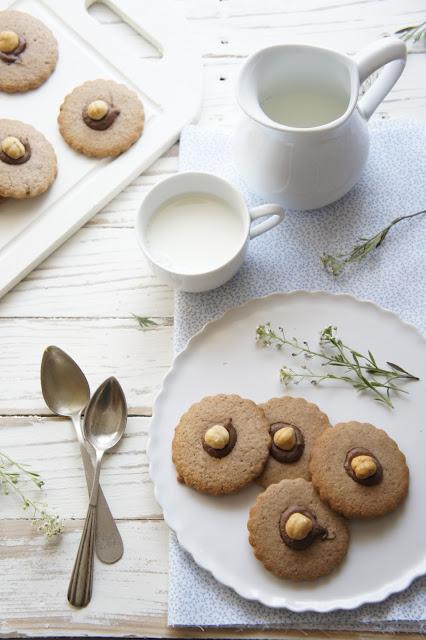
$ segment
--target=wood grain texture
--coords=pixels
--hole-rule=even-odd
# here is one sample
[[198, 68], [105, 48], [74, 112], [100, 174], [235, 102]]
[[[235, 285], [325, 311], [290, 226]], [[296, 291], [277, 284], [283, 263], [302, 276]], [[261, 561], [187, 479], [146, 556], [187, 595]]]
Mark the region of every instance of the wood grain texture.
[[167, 526], [161, 521], [118, 521], [126, 552], [121, 561], [113, 565], [103, 565], [95, 559], [93, 600], [87, 608], [80, 610], [69, 607], [66, 597], [68, 583], [83, 526], [83, 520], [74, 521], [69, 520], [59, 541], [47, 541], [39, 535], [31, 532], [31, 524], [21, 521], [3, 521], [0, 533], [0, 543], [2, 550], [0, 561], [1, 573], [9, 579], [1, 581], [0, 590], [2, 617], [0, 632], [4, 635], [22, 630], [20, 620], [31, 620], [31, 634], [55, 636], [66, 628], [70, 634], [77, 633], [96, 635], [98, 624], [109, 635], [109, 627], [117, 632], [126, 618], [132, 621], [133, 629], [143, 630], [144, 620], [164, 618], [167, 600]]
[[165, 374], [169, 368], [172, 356], [172, 328], [170, 318], [157, 319], [158, 325], [145, 331], [140, 330], [134, 318], [108, 318], [104, 319], [86, 318], [73, 319], [53, 318], [37, 318], [21, 319], [5, 318], [0, 320], [0, 351], [2, 355], [2, 365], [0, 369], [0, 415], [49, 414], [41, 394], [39, 375], [41, 358], [44, 348], [51, 344], [58, 346], [66, 351], [77, 361], [88, 378], [92, 391], [107, 377], [114, 375], [119, 379], [126, 395], [130, 414], [150, 415], [153, 399]]
[[[0, 301], [0, 449], [41, 472], [46, 482], [42, 495], [66, 520], [66, 531], [60, 540], [49, 542], [38, 535], [25, 518], [18, 501], [12, 496], [1, 497], [0, 556], [0, 637], [73, 636], [130, 636], [204, 638], [344, 638], [348, 640], [392, 639], [394, 634], [268, 631], [240, 629], [167, 629], [167, 531], [149, 479], [146, 446], [149, 418], [153, 398], [172, 359], [173, 293], [152, 275], [136, 244], [133, 226], [138, 207], [151, 187], [178, 170], [178, 144], [174, 146], [103, 209], [93, 220]], [[177, 0], [187, 16], [204, 56], [205, 96], [200, 121], [203, 125], [233, 129], [239, 115], [235, 97], [235, 85], [243, 58], [261, 47], [287, 42], [309, 43], [353, 53], [385, 33], [426, 19], [425, 0], [303, 0]], [[81, 611], [71, 609], [66, 603], [66, 591], [86, 508], [87, 498], [81, 461], [70, 422], [49, 416], [40, 393], [39, 368], [43, 347], [53, 343], [65, 349], [76, 358], [89, 377], [92, 389], [109, 375], [117, 375], [127, 394], [131, 415], [124, 440], [114, 452], [106, 456], [101, 481], [124, 540], [125, 554], [121, 562], [107, 568], [96, 561], [94, 597], [90, 607]], [[426, 122], [426, 49], [423, 41], [411, 49], [403, 76], [378, 110], [377, 118], [411, 117]], [[113, 40], [115, 33], [126, 33], [129, 47], [143, 58], [157, 58], [158, 52], [98, 2], [91, 12]], [[158, 326], [142, 333], [131, 314], [155, 317]], [[398, 640], [415, 639], [415, 634], [400, 634]]]
[[[45, 483], [42, 491], [28, 484], [25, 492], [34, 500], [47, 500], [50, 508], [56, 512], [64, 519], [84, 519], [86, 514], [88, 498], [85, 478], [78, 445], [71, 421], [64, 418], [32, 416], [28, 417], [0, 417], [0, 450], [13, 459], [28, 465], [41, 474]], [[106, 453], [102, 465], [101, 483], [113, 516], [120, 519], [162, 519], [162, 513], [154, 497], [152, 484], [149, 478], [146, 448], [150, 418], [142, 417], [128, 419], [125, 435], [121, 441], [110, 453]], [[1, 498], [1, 519], [16, 520], [26, 519], [27, 515], [22, 511], [20, 501], [13, 493]]]
[[[173, 313], [173, 292], [152, 274], [144, 257], [137, 244], [134, 228], [100, 225], [84, 227], [17, 286], [0, 304], [0, 318], [33, 317], [47, 318], [53, 315], [60, 318], [99, 317], [109, 318], [130, 316], [135, 313], [144, 316], [172, 317]], [[64, 296], [64, 288], [71, 294]]]

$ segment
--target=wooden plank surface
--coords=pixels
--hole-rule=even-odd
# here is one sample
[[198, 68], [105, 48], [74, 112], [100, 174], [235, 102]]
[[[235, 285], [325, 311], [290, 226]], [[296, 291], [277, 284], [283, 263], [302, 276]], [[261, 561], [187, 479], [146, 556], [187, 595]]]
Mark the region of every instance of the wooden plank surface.
[[[172, 359], [173, 293], [152, 275], [136, 244], [133, 226], [138, 207], [150, 187], [178, 170], [178, 144], [124, 190], [91, 221], [0, 302], [0, 450], [42, 472], [46, 484], [42, 495], [65, 519], [66, 531], [59, 541], [46, 541], [31, 528], [14, 496], [1, 496], [0, 549], [0, 637], [71, 636], [113, 636], [251, 638], [347, 638], [353, 640], [392, 637], [366, 633], [307, 633], [234, 629], [212, 630], [167, 628], [168, 534], [149, 481], [146, 445], [152, 402]], [[200, 123], [233, 129], [239, 116], [235, 98], [235, 84], [243, 58], [258, 48], [284, 42], [310, 43], [353, 53], [385, 32], [426, 20], [425, 0], [303, 0], [177, 0], [191, 23], [194, 38], [199, 42], [204, 58], [205, 95]], [[106, 457], [101, 480], [124, 540], [125, 554], [121, 562], [109, 568], [96, 562], [96, 594], [90, 606], [83, 611], [71, 610], [64, 598], [88, 500], [78, 450], [69, 421], [50, 416], [41, 396], [39, 384], [40, 357], [46, 344], [59, 344], [76, 358], [89, 377], [92, 389], [108, 375], [118, 375], [127, 395], [131, 416], [125, 438], [116, 450]], [[379, 118], [409, 117], [426, 122], [426, 47], [422, 41], [411, 50], [404, 75], [376, 113]], [[112, 15], [98, 4], [92, 11], [113, 37], [114, 30], [126, 28]], [[150, 46], [128, 31], [129, 41], [147, 59], [157, 55]], [[147, 331], [140, 331], [132, 314], [154, 317], [158, 325]], [[413, 634], [401, 634], [400, 639], [415, 638]]]
[[[12, 459], [24, 462], [42, 474], [45, 485], [42, 491], [29, 487], [27, 491], [28, 496], [34, 500], [47, 500], [51, 509], [61, 514], [63, 519], [84, 519], [87, 508], [87, 489], [79, 449], [71, 422], [66, 418], [30, 416], [28, 417], [0, 417], [0, 437], [1, 447]], [[150, 419], [145, 417], [131, 417], [128, 421], [124, 437], [111, 453], [105, 454], [102, 470], [102, 485], [112, 512], [118, 519], [162, 519], [161, 511], [154, 498], [153, 487], [149, 479], [146, 446]], [[1, 517], [10, 520], [27, 518], [13, 495], [2, 497]]]
[[44, 348], [49, 344], [60, 346], [77, 360], [90, 381], [92, 391], [107, 377], [114, 375], [118, 377], [126, 394], [130, 414], [150, 415], [153, 398], [170, 364], [172, 356], [172, 328], [170, 318], [157, 318], [158, 325], [146, 331], [140, 331], [135, 318], [7, 318], [0, 320], [0, 348], [2, 355], [2, 366], [0, 370], [0, 413], [6, 415], [21, 414], [43, 414], [48, 413], [41, 394], [39, 378], [40, 363]]

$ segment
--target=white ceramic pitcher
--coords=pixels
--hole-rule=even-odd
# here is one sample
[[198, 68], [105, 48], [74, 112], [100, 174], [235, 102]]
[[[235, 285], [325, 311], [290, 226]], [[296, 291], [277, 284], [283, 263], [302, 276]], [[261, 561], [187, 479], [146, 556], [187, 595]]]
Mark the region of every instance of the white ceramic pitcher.
[[[234, 138], [234, 153], [237, 170], [251, 189], [265, 198], [290, 208], [306, 210], [321, 207], [334, 201], [346, 194], [359, 179], [367, 158], [369, 146], [368, 120], [399, 78], [406, 63], [406, 46], [401, 40], [392, 37], [379, 40], [352, 57], [327, 49], [304, 45], [279, 45], [260, 50], [247, 60], [241, 71], [238, 90], [238, 101], [244, 113]], [[359, 86], [374, 72], [385, 66], [363, 97], [359, 98]]]

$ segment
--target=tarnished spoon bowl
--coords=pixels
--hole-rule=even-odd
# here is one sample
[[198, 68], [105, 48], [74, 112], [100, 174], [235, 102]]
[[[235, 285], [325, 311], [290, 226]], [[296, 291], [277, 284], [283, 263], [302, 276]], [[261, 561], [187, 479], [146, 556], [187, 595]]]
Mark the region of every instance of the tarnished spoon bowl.
[[90, 391], [88, 382], [84, 374], [75, 361], [66, 353], [58, 347], [54, 346], [50, 346], [45, 349], [42, 360], [41, 371], [41, 383], [43, 396], [46, 403], [50, 410], [54, 413], [61, 416], [69, 417], [80, 414], [88, 404], [90, 397]]
[[96, 449], [104, 451], [113, 447], [120, 439], [124, 432], [127, 420], [127, 407], [124, 395], [120, 385], [116, 379], [112, 377], [106, 380], [98, 389], [95, 393], [87, 409], [85, 417], [83, 430], [86, 440]]

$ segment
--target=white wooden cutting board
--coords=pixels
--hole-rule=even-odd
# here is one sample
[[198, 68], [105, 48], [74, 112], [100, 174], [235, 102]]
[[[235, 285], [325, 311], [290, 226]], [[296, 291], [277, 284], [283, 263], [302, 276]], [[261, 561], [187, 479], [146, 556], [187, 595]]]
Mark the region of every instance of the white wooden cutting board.
[[[44, 195], [27, 200], [16, 201], [9, 199], [0, 202], [0, 297], [8, 291], [177, 140], [183, 127], [197, 118], [201, 104], [202, 90], [202, 73], [201, 58], [191, 40], [186, 23], [173, 0], [105, 0], [104, 4], [160, 52], [160, 57], [142, 58], [133, 38], [126, 37], [126, 31], [106, 30], [87, 10], [97, 0], [0, 0], [0, 10], [13, 9], [27, 12], [41, 19], [53, 32], [58, 42], [59, 54], [57, 68], [45, 84], [36, 90], [21, 94], [0, 94], [0, 117], [16, 119], [29, 123], [41, 131], [54, 146], [58, 160], [58, 177], [50, 190]], [[146, 123], [143, 135], [127, 152], [114, 159], [90, 159], [72, 150], [62, 139], [57, 126], [57, 116], [64, 97], [76, 86], [88, 79], [109, 78], [126, 84], [137, 92], [146, 108]]]

